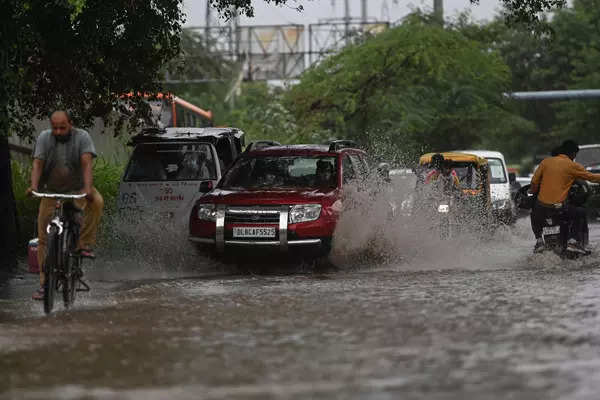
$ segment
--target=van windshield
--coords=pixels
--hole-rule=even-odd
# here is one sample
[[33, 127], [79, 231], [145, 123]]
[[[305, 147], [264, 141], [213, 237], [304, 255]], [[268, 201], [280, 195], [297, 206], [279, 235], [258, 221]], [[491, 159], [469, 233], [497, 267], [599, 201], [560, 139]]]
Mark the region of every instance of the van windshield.
[[129, 162], [123, 181], [133, 182], [150, 181], [180, 181], [213, 180], [217, 179], [215, 160], [209, 144], [203, 143], [146, 143], [137, 145]]
[[231, 168], [223, 178], [221, 188], [335, 188], [337, 184], [337, 157], [325, 156], [260, 156], [258, 157], [247, 157], [239, 159]]
[[581, 164], [585, 167], [592, 166], [600, 164], [600, 146], [596, 147], [581, 148], [577, 154], [575, 161]]

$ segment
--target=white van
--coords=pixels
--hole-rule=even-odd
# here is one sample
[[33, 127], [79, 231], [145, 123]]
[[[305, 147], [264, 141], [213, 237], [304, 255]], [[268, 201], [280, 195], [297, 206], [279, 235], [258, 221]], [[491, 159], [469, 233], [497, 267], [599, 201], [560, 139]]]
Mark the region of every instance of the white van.
[[491, 197], [494, 217], [498, 220], [505, 223], [512, 223], [516, 220], [517, 212], [516, 208], [512, 200], [511, 195], [508, 170], [506, 164], [505, 159], [502, 153], [496, 151], [474, 150], [461, 150], [457, 152], [472, 154], [487, 159], [490, 170], [490, 178]]
[[117, 205], [120, 215], [130, 221], [139, 221], [139, 218], [151, 218], [155, 217], [166, 218], [177, 224], [186, 224], [195, 201], [201, 194], [199, 190], [201, 182], [209, 182], [214, 187], [224, 171], [242, 151], [244, 133], [234, 128], [182, 128], [146, 129], [132, 138], [129, 145], [135, 146], [120, 183]]

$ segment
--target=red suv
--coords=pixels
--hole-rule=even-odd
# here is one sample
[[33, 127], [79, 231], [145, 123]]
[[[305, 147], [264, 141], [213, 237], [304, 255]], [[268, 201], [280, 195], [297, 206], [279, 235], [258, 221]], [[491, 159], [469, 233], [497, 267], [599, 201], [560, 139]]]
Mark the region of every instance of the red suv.
[[213, 247], [220, 253], [235, 247], [274, 248], [286, 253], [290, 248], [315, 249], [322, 255], [329, 252], [337, 220], [342, 208], [342, 192], [345, 185], [356, 178], [365, 178], [368, 170], [365, 152], [356, 148], [351, 141], [336, 141], [328, 145], [304, 145], [253, 147], [243, 153], [228, 170], [214, 189], [210, 190], [210, 183], [202, 184], [200, 190], [208, 193], [196, 202], [190, 215], [189, 228], [189, 239], [193, 242]]

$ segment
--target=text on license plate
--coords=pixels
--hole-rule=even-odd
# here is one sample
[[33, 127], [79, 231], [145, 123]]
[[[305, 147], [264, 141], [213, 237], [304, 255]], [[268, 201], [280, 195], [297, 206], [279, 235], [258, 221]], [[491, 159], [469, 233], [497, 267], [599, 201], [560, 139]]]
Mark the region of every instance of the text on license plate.
[[543, 227], [543, 234], [546, 235], [559, 234], [560, 232], [560, 226], [552, 226], [550, 227]]
[[238, 238], [273, 238], [276, 236], [275, 227], [233, 227], [233, 237]]

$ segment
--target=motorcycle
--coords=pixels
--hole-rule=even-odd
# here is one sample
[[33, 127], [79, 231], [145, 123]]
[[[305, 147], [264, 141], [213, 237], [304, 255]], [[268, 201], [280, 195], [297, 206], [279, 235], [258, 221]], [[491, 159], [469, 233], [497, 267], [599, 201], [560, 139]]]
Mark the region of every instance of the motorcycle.
[[[588, 250], [585, 253], [570, 251], [567, 245], [567, 241], [570, 236], [573, 224], [568, 215], [566, 207], [561, 205], [554, 208], [547, 208], [542, 230], [543, 247], [535, 252], [543, 252], [549, 250], [562, 257], [572, 259], [591, 254]], [[581, 181], [577, 181], [572, 185], [567, 198], [567, 202], [575, 206], [582, 207], [589, 196], [589, 188], [586, 182]], [[537, 195], [533, 195], [528, 192], [531, 185], [524, 185], [517, 193], [515, 197], [515, 203], [520, 209], [532, 210], [537, 199]], [[589, 235], [586, 224], [586, 231], [582, 233], [583, 239], [583, 244], [587, 245]]]

